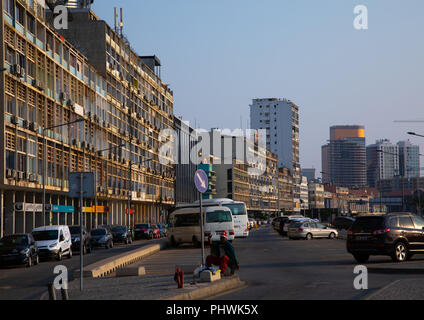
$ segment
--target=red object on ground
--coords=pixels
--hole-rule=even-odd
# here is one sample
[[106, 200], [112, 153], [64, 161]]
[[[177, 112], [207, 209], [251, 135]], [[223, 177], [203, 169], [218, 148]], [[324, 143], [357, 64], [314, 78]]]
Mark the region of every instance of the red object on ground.
[[212, 266], [213, 265], [219, 266], [221, 271], [221, 274], [224, 275], [226, 270], [228, 266], [229, 258], [226, 256], [218, 257], [210, 255], [206, 259], [206, 267], [208, 268]]
[[184, 288], [184, 272], [179, 268], [177, 268], [175, 273], [174, 280], [177, 282], [178, 288]]

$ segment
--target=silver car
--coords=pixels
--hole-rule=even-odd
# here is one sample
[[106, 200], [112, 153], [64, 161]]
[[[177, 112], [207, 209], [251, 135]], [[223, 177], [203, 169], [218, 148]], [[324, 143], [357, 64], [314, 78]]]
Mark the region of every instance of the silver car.
[[320, 223], [312, 221], [298, 221], [300, 222], [293, 223], [289, 226], [288, 231], [288, 235], [289, 239], [303, 239], [310, 240], [314, 238], [326, 238], [333, 239], [338, 236], [338, 232], [336, 229], [330, 228]]

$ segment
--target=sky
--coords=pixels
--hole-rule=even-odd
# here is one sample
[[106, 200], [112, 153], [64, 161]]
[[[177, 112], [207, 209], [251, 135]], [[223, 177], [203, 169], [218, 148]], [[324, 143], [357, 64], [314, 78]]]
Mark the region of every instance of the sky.
[[[92, 8], [99, 17], [113, 26], [113, 7], [124, 8], [124, 32], [139, 55], [157, 55], [162, 63], [161, 75], [164, 82], [169, 84], [174, 92], [174, 113], [202, 129], [217, 128], [246, 128], [250, 115], [249, 106], [253, 98], [277, 97], [290, 99], [300, 107], [300, 158], [302, 167], [314, 167], [321, 172], [321, 147], [329, 138], [329, 127], [333, 125], [365, 125], [367, 144], [372, 144], [377, 139], [387, 138], [394, 142], [409, 139], [419, 145], [424, 154], [424, 138], [408, 137], [408, 130], [424, 134], [424, 61], [424, 43], [423, 39], [424, 21], [424, 1], [420, 0], [222, 0], [95, 0]], [[368, 7], [368, 30], [356, 30], [352, 24], [355, 18], [354, 9], [358, 4]], [[415, 123], [396, 122], [403, 120], [412, 121], [423, 120]]]

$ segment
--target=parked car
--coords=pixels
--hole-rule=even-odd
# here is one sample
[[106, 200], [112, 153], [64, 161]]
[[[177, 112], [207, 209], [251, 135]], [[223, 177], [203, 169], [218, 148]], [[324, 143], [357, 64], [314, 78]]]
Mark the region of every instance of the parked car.
[[158, 226], [159, 225], [153, 224], [151, 225], [152, 233], [152, 238], [156, 239], [160, 238], [160, 230]]
[[103, 228], [98, 228], [100, 229], [95, 229], [91, 230], [90, 234], [91, 236], [91, 243], [92, 247], [103, 247], [107, 249], [113, 248], [113, 237], [112, 235], [107, 229]]
[[160, 232], [160, 236], [163, 237], [167, 237], [167, 230], [165, 226], [166, 225], [160, 224], [158, 224], [158, 225]]
[[377, 255], [383, 255], [390, 256], [394, 262], [402, 262], [411, 259], [414, 254], [424, 254], [424, 220], [421, 218], [410, 213], [390, 213], [385, 215], [372, 215], [358, 216], [348, 232], [347, 243], [347, 251], [352, 254], [356, 261], [360, 263], [364, 263], [368, 261], [370, 256]]
[[112, 226], [111, 232], [113, 237], [113, 241], [114, 243], [121, 242], [127, 244], [131, 244], [132, 242], [132, 236], [131, 232], [127, 226], [114, 226], [113, 228]]
[[69, 259], [72, 258], [72, 243], [71, 234], [68, 226], [46, 226], [44, 227], [35, 228], [32, 232], [32, 234], [36, 242], [36, 244], [39, 249], [39, 254], [40, 258], [46, 258], [46, 259], [54, 257], [60, 262], [65, 254]]
[[[80, 238], [81, 234], [81, 230], [80, 226], [72, 226], [70, 227], [69, 228], [71, 233], [72, 245], [72, 250], [75, 254], [75, 252], [79, 253], [80, 251], [80, 245], [81, 243]], [[85, 229], [87, 228], [83, 227], [83, 254], [90, 253], [92, 252], [91, 238], [90, 233]]]
[[105, 229], [109, 231], [110, 233], [111, 231], [113, 226], [111, 225], [100, 225], [96, 228], [101, 229]]
[[344, 217], [336, 217], [333, 221], [333, 225], [336, 229], [341, 230], [348, 230], [352, 225], [355, 221], [355, 219], [351, 217], [347, 217], [343, 216]]
[[134, 232], [136, 240], [137, 239], [152, 239], [153, 237], [153, 230], [151, 224], [147, 223], [143, 224], [136, 224], [134, 228]]
[[39, 251], [35, 241], [31, 234], [16, 234], [12, 235], [6, 236], [0, 239], [0, 265], [4, 266], [9, 265], [25, 265], [28, 267], [39, 264]]
[[288, 229], [288, 235], [289, 239], [300, 239], [311, 240], [314, 238], [325, 238], [334, 239], [338, 236], [338, 232], [336, 229], [330, 228], [320, 223], [315, 222], [311, 220], [306, 220], [302, 221], [298, 221], [291, 224]]

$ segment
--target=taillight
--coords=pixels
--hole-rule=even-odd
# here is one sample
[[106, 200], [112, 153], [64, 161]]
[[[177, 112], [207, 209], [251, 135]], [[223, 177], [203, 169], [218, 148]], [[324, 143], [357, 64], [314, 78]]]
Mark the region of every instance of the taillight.
[[229, 233], [230, 235], [234, 235], [234, 231], [230, 231]]
[[355, 233], [353, 231], [349, 230], [348, 230], [347, 234], [349, 235], [353, 235]]
[[299, 227], [298, 232], [303, 232], [305, 230], [301, 228], [300, 229]]
[[392, 230], [388, 228], [387, 229], [375, 230], [373, 233], [373, 235], [380, 235], [388, 233]]
[[249, 222], [247, 222], [247, 227], [245, 231], [246, 232], [250, 231], [249, 230]]

